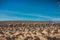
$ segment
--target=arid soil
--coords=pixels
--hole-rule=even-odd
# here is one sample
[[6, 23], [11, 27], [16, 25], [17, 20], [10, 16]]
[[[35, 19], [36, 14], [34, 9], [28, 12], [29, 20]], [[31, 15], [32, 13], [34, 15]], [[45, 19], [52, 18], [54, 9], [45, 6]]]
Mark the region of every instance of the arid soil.
[[1, 21], [0, 24], [0, 40], [60, 40], [60, 22], [46, 22], [32, 21]]

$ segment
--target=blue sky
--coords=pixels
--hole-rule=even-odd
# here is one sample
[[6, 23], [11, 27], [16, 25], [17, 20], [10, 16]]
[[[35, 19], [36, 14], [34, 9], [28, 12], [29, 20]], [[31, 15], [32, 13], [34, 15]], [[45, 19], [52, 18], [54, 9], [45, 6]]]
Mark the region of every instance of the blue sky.
[[39, 21], [50, 21], [48, 20], [53, 21], [60, 21], [60, 0], [1, 0], [0, 3], [0, 19], [1, 21], [10, 20], [26, 20]]

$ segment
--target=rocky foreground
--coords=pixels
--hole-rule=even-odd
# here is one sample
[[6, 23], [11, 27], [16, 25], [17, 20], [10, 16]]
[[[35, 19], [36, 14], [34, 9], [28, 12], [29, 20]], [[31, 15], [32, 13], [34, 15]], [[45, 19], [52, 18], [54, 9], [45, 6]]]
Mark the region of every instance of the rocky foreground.
[[32, 21], [1, 21], [0, 24], [0, 40], [60, 40], [60, 23], [58, 22], [46, 22]]

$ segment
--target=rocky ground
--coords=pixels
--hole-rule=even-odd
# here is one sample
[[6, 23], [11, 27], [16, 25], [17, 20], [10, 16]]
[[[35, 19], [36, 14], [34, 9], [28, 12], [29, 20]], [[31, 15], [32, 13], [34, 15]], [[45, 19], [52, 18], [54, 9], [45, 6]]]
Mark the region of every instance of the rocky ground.
[[[23, 23], [18, 22], [20, 23], [16, 22], [17, 23], [6, 23], [0, 22], [0, 40], [60, 40], [60, 26], [59, 28], [60, 23], [56, 24], [58, 23], [46, 23], [48, 24], [44, 23], [37, 23], [35, 22], [33, 23], [34, 22], [30, 23], [32, 22], [26, 23], [23, 22]], [[45, 26], [45, 24], [46, 24], [46, 25]], [[58, 24], [59, 24], [59, 25], [58, 26]]]

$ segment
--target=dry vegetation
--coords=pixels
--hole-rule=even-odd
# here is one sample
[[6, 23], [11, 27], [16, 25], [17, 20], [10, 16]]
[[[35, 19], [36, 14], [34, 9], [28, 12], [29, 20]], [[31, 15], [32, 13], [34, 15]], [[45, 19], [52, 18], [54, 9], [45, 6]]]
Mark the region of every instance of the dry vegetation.
[[4, 22], [0, 22], [0, 40], [60, 40], [60, 23], [54, 22], [34, 22], [30, 21], [32, 22], [28, 21], [29, 22], [25, 21], [27, 22], [23, 21], [19, 21], [21, 22], [15, 21], [16, 22], [10, 21], [6, 22], [8, 21]]

